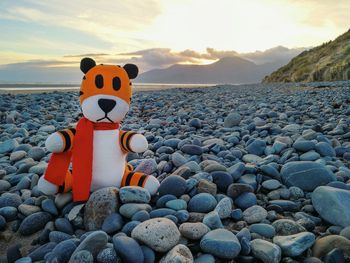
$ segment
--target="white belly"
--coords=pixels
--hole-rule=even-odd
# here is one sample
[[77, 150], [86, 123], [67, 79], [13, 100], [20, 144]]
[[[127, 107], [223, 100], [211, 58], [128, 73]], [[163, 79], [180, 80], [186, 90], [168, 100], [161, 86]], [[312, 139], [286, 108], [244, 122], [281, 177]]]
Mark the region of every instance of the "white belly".
[[119, 187], [124, 173], [126, 161], [125, 160], [126, 155], [122, 151], [119, 142], [119, 130], [95, 130], [93, 138], [93, 158], [92, 173], [91, 192], [101, 188], [106, 187], [112, 186]]

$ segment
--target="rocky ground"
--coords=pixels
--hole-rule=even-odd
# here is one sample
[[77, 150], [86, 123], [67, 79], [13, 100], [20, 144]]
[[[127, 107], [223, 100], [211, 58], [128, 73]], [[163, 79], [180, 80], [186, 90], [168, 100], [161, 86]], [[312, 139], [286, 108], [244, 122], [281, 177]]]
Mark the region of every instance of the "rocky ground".
[[156, 176], [161, 183], [158, 196], [151, 197], [145, 189], [134, 187], [116, 188], [112, 187], [96, 191], [85, 204], [72, 203], [71, 193], [48, 196], [41, 194], [35, 185], [47, 166], [49, 154], [44, 147], [45, 138], [53, 132], [71, 125], [77, 121], [80, 113], [77, 93], [67, 93], [0, 95], [0, 252], [3, 262], [128, 262], [272, 262], [350, 262], [350, 126], [350, 83], [330, 85], [262, 85], [223, 86], [201, 89], [176, 89], [164, 91], [139, 92], [134, 95], [132, 109], [122, 127], [144, 132], [150, 144], [149, 150], [140, 155], [134, 154], [128, 156], [128, 161], [140, 170]]

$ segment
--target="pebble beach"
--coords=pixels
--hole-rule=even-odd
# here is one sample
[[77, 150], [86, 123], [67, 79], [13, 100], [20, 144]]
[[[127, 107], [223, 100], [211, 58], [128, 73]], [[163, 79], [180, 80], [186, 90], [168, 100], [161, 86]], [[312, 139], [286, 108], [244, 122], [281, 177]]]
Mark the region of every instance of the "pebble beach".
[[203, 88], [178, 88], [162, 90], [137, 91], [133, 96], [131, 109], [121, 128], [144, 133], [149, 143], [149, 149], [142, 154], [128, 154], [128, 162], [137, 170], [156, 177], [160, 183], [159, 193], [153, 197], [141, 187], [104, 188], [92, 193], [87, 203], [74, 203], [70, 192], [47, 197], [38, 190], [37, 183], [45, 171], [50, 155], [45, 146], [45, 140], [51, 133], [74, 125], [81, 116], [78, 93], [73, 91], [27, 94], [0, 94], [0, 254], [2, 262], [15, 263], [43, 262], [56, 263], [110, 263], [114, 262], [135, 263], [161, 262], [166, 263], [256, 262], [273, 263], [283, 262], [287, 263], [350, 262], [350, 82], [328, 82], [330, 83], [287, 84], [221, 85]]

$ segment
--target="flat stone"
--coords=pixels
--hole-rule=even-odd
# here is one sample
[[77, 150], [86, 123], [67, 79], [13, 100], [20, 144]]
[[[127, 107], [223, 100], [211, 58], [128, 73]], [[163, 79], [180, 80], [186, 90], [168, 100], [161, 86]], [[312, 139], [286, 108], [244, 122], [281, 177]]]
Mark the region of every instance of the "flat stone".
[[316, 188], [312, 194], [312, 204], [315, 209], [323, 219], [335, 225], [339, 225], [340, 226], [345, 227], [350, 225], [350, 191], [348, 190], [341, 189], [328, 186], [321, 186]]
[[292, 186], [296, 186], [300, 188], [305, 191], [312, 191], [319, 186], [328, 184], [328, 183], [336, 180], [334, 174], [323, 165], [319, 163], [308, 161], [297, 161], [293, 162], [289, 162], [282, 167], [281, 172], [281, 176], [284, 184], [288, 187]]
[[287, 236], [276, 236], [273, 238], [273, 242], [279, 246], [282, 250], [283, 255], [293, 257], [301, 255], [302, 253], [313, 245], [315, 241], [315, 236], [313, 233], [307, 232], [304, 232], [296, 234]]
[[122, 203], [149, 203], [149, 202], [151, 198], [150, 194], [147, 189], [141, 187], [135, 186], [124, 186], [126, 187], [122, 187], [119, 192], [119, 196]]

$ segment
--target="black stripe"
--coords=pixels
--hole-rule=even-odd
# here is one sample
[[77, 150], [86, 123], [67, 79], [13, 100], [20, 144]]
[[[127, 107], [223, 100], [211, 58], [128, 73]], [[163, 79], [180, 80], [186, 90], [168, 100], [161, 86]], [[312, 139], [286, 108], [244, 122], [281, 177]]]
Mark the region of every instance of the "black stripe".
[[76, 133], [76, 129], [74, 128], [69, 128], [69, 129], [73, 134], [74, 136]]
[[121, 140], [121, 145], [124, 150], [124, 151], [128, 151], [125, 147], [123, 143], [123, 139], [127, 132], [124, 132], [121, 137], [120, 142]]
[[64, 137], [66, 142], [65, 147], [63, 151], [65, 152], [66, 151], [70, 148], [71, 144], [71, 142], [69, 134], [65, 131], [63, 130], [64, 131], [59, 131], [63, 136]]
[[130, 184], [131, 180], [134, 174], [134, 172], [130, 172], [127, 176], [126, 183], [125, 181], [125, 186], [131, 185]]
[[138, 183], [138, 186], [142, 187], [143, 183], [146, 179], [148, 176], [146, 175], [142, 175]]
[[128, 151], [132, 152], [131, 148], [130, 147], [130, 141], [133, 135], [137, 133], [134, 132], [129, 132], [128, 136], [126, 140], [126, 146], [128, 150]]
[[128, 166], [129, 170], [132, 170], [133, 167], [131, 166], [133, 165], [127, 164], [127, 168]]
[[64, 185], [60, 185], [58, 189], [59, 194], [60, 193], [63, 193], [65, 188], [65, 183], [62, 184]]
[[79, 91], [79, 96], [83, 96], [81, 95], [85, 94], [81, 91]]

